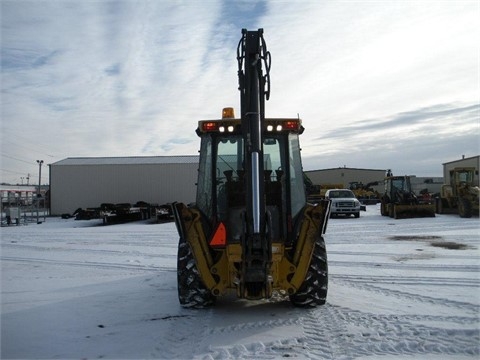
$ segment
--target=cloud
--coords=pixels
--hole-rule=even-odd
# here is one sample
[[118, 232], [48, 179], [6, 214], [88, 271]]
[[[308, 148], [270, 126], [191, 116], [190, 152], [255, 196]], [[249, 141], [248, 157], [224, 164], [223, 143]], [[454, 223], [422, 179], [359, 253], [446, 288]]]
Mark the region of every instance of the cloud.
[[[272, 117], [296, 117], [299, 113], [307, 130], [302, 137], [304, 164], [311, 169], [344, 162], [353, 167], [389, 153], [393, 163], [398, 156], [397, 149], [410, 146], [403, 154], [415, 157], [415, 151], [446, 157], [459, 152], [475, 155], [473, 133], [478, 135], [478, 40], [480, 36], [477, 5], [467, 2], [448, 3], [414, 2], [405, 3], [339, 2], [220, 1], [191, 2], [147, 1], [64, 2], [44, 1], [1, 1], [1, 86], [2, 144], [10, 141], [1, 151], [9, 157], [2, 158], [2, 169], [20, 173], [36, 171], [35, 159], [40, 156], [56, 161], [70, 156], [119, 156], [196, 154], [200, 143], [195, 131], [198, 119], [219, 118], [222, 107], [233, 106], [239, 112], [236, 50], [242, 29], [264, 28], [267, 45], [272, 54], [271, 99], [266, 104], [266, 115]], [[10, 157], [33, 163], [31, 167]], [[463, 144], [470, 148], [462, 151], [457, 147]], [[417, 162], [414, 158], [410, 163], [413, 169]]]
[[309, 169], [340, 166], [391, 169], [401, 173], [416, 174], [420, 176], [440, 176], [442, 172], [441, 164], [452, 160], [459, 159], [463, 155], [472, 156], [480, 154], [480, 143], [479, 136], [480, 124], [479, 120], [480, 104], [463, 105], [455, 104], [440, 104], [434, 106], [404, 112], [383, 118], [361, 120], [350, 126], [341, 126], [334, 130], [330, 130], [315, 138], [314, 142], [302, 146], [309, 149], [304, 152], [305, 157], [304, 163], [308, 164]]
[[104, 70], [107, 75], [109, 76], [113, 76], [120, 75], [121, 71], [121, 64], [120, 66], [119, 62], [108, 67]]
[[310, 170], [326, 168], [346, 167], [377, 169], [392, 169], [395, 173], [422, 176], [442, 176], [442, 164], [451, 161], [460, 159], [464, 155], [468, 157], [478, 155], [480, 151], [478, 134], [472, 133], [458, 136], [454, 134], [447, 138], [438, 139], [434, 136], [421, 136], [403, 139], [378, 138], [375, 142], [356, 144], [351, 150], [347, 145], [343, 151], [337, 151], [327, 154], [304, 156], [303, 161], [305, 170]]
[[426, 132], [432, 132], [441, 131], [441, 129], [446, 128], [450, 131], [454, 128], [456, 133], [462, 133], [475, 130], [476, 120], [478, 121], [478, 115], [480, 111], [480, 104], [471, 104], [463, 106], [456, 106], [456, 104], [441, 104], [404, 112], [403, 112], [384, 118], [380, 118], [356, 121], [354, 125], [345, 125], [337, 129], [331, 130], [323, 134], [314, 140], [321, 140], [327, 138], [332, 139], [353, 136], [366, 133], [381, 133], [386, 131], [399, 134], [402, 130], [415, 129], [423, 126], [427, 126]]

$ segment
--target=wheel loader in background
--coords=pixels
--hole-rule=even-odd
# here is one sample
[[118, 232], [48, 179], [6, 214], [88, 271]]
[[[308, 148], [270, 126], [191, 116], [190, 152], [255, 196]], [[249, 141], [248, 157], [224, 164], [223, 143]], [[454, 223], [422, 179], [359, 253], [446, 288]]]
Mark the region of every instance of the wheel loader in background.
[[314, 184], [308, 176], [308, 175], [304, 173], [304, 180], [306, 191], [307, 198], [307, 202], [314, 204], [323, 199], [325, 199], [325, 195], [328, 189], [339, 189], [343, 188], [343, 184], [339, 183], [335, 184], [331, 183], [325, 184]]
[[271, 59], [263, 37], [263, 28], [253, 32], [243, 29], [237, 52], [239, 84], [241, 104], [241, 119], [235, 119], [232, 108], [224, 108], [222, 119], [199, 121], [196, 131], [201, 140], [196, 203], [189, 206], [175, 202], [172, 206], [179, 237], [177, 273], [179, 302], [183, 307], [201, 308], [213, 305], [217, 297], [234, 292], [239, 299], [269, 299], [274, 294], [287, 295], [295, 306], [306, 307], [321, 305], [326, 301], [328, 282], [327, 254], [323, 237], [329, 216], [330, 202], [323, 199], [315, 205], [307, 203], [300, 153], [299, 136], [304, 129], [299, 118], [264, 118], [264, 104], [270, 93], [270, 71]]
[[385, 192], [381, 198], [381, 205], [380, 207], [381, 215], [385, 216], [389, 216], [396, 219], [414, 218], [421, 217], [435, 217], [435, 208], [433, 204], [420, 203], [417, 197], [412, 190], [409, 176], [395, 176], [389, 171], [384, 180], [385, 188]]
[[436, 213], [440, 214], [449, 213], [458, 213], [460, 217], [469, 218], [474, 214], [479, 216], [479, 187], [474, 185], [474, 180], [475, 168], [471, 167], [463, 167], [461, 168], [455, 168], [450, 171], [450, 179], [449, 184], [442, 185], [440, 195], [435, 200]]
[[367, 205], [377, 205], [380, 201], [380, 194], [371, 187], [379, 185], [379, 181], [370, 182], [365, 185], [361, 182], [349, 182], [349, 189], [352, 190], [356, 197], [362, 204]]

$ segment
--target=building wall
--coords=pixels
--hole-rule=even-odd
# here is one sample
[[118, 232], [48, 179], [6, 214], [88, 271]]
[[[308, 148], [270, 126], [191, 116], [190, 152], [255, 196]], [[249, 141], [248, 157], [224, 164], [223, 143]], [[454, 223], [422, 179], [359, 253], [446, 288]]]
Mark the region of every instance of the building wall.
[[373, 186], [373, 189], [382, 192], [383, 190], [383, 181], [386, 174], [386, 170], [369, 169], [347, 168], [337, 168], [309, 171], [305, 171], [306, 175], [311, 179], [312, 183], [316, 185], [327, 184], [342, 184], [344, 188], [348, 188], [350, 182], [361, 182], [365, 185], [370, 182], [379, 181], [379, 186]]
[[444, 177], [421, 177], [411, 176], [410, 179], [412, 190], [417, 195], [421, 193], [421, 191], [426, 190], [431, 194], [435, 194], [440, 193], [441, 187], [444, 183]]
[[162, 204], [175, 201], [187, 203], [195, 201], [197, 174], [198, 164], [194, 163], [175, 164], [143, 164], [59, 165], [51, 164], [50, 169], [51, 207], [51, 215], [59, 215], [63, 213], [72, 213], [76, 208], [99, 207], [101, 203], [135, 203], [141, 200], [149, 203]]
[[476, 169], [475, 173], [474, 184], [479, 187], [479, 176], [480, 160], [480, 156], [473, 156], [475, 157], [464, 158], [446, 163], [443, 164], [443, 171], [445, 182], [449, 184], [450, 182], [450, 170], [452, 170], [456, 167], [473, 167]]

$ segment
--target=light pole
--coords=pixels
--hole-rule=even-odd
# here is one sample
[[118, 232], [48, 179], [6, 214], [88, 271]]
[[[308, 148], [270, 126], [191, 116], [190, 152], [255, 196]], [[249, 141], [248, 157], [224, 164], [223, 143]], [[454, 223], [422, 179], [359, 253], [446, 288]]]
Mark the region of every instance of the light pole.
[[36, 160], [36, 161], [39, 165], [39, 182], [37, 198], [37, 224], [40, 224], [39, 217], [39, 206], [41, 195], [41, 168], [44, 161], [42, 160]]

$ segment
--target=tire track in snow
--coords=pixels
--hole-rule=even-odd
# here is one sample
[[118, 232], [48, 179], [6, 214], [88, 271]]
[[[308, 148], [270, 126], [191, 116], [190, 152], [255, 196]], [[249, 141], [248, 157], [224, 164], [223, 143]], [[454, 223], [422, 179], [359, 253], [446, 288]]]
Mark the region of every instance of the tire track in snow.
[[222, 360], [229, 359], [248, 359], [259, 360], [264, 359], [293, 358], [309, 358], [304, 356], [299, 357], [299, 354], [305, 354], [305, 347], [303, 343], [297, 339], [294, 338], [290, 339], [286, 339], [269, 342], [262, 342], [260, 341], [247, 344], [240, 344], [227, 347], [212, 347], [209, 353], [195, 356], [194, 359]]
[[180, 314], [171, 317], [171, 324], [165, 336], [160, 343], [155, 346], [155, 351], [151, 354], [152, 358], [173, 359], [191, 359], [197, 354], [202, 351], [203, 340], [208, 332], [211, 320], [213, 309], [202, 309], [196, 310], [180, 309]]
[[277, 319], [269, 321], [250, 322], [233, 325], [222, 327], [218, 327], [212, 328], [209, 332], [211, 336], [218, 336], [223, 334], [234, 333], [240, 331], [254, 330], [261, 328], [271, 328], [283, 326], [299, 324], [300, 320], [295, 318], [290, 318], [288, 319]]
[[335, 339], [342, 336], [344, 334], [348, 333], [348, 329], [345, 327], [345, 323], [339, 318], [339, 313], [334, 306], [327, 303], [322, 307], [308, 311], [303, 319], [303, 328], [305, 335], [304, 343], [307, 351], [304, 355], [308, 358], [315, 359], [329, 359], [333, 360], [340, 359], [346, 355], [345, 350]]
[[[328, 252], [329, 256], [353, 256], [357, 257], [362, 256], [366, 256], [369, 258], [375, 257], [388, 258], [395, 255], [403, 255], [401, 254], [395, 254], [391, 252], [372, 252], [352, 251], [348, 251], [330, 250]], [[436, 254], [432, 253], [431, 255], [436, 259], [452, 259], [465, 260], [463, 259], [472, 260], [480, 260], [480, 256], [470, 255], [455, 255], [447, 254], [449, 255], [441, 254]], [[404, 254], [408, 256], [412, 254]]]
[[[290, 338], [282, 338], [272, 341], [256, 341], [243, 344], [238, 344], [230, 346], [209, 346], [208, 358], [213, 360], [245, 358], [246, 359], [270, 359], [274, 356], [279, 355], [283, 357], [289, 357], [299, 352], [304, 346], [301, 340], [294, 337]], [[259, 324], [260, 325], [248, 326], [252, 331], [257, 330], [269, 331], [270, 330], [280, 329], [281, 326], [272, 324], [268, 327], [265, 327]]]
[[288, 318], [240, 323], [227, 326], [217, 326], [208, 328], [202, 341], [204, 345], [199, 348], [204, 349], [205, 353], [196, 355], [195, 359], [208, 359], [212, 360], [219, 359], [271, 359], [280, 355], [283, 357], [294, 357], [304, 346], [303, 342], [296, 336], [299, 331], [295, 332], [290, 336], [278, 335], [277, 338], [271, 341], [249, 341], [241, 342], [231, 345], [211, 345], [215, 339], [226, 339], [234, 337], [241, 338], [245, 336], [250, 336], [257, 333], [261, 334], [279, 332], [284, 333], [287, 328], [298, 329], [301, 325], [301, 319], [295, 316]]
[[[354, 359], [360, 356], [392, 356], [407, 355], [411, 356], [430, 355], [451, 355], [476, 356], [480, 354], [478, 344], [480, 340], [480, 333], [478, 329], [478, 319], [473, 317], [424, 315], [394, 315], [372, 314], [328, 304], [312, 310], [294, 309], [292, 318], [243, 323], [222, 327], [213, 327], [209, 326], [213, 310], [209, 310], [208, 321], [202, 316], [198, 318], [186, 318], [175, 323], [167, 339], [170, 344], [180, 344], [166, 347], [175, 350], [168, 353], [168, 358], [223, 359], [270, 359], [284, 357], [339, 360]], [[269, 330], [281, 329], [286, 326], [300, 326], [303, 330], [303, 336], [294, 336], [269, 342], [261, 341], [225, 346], [210, 345], [212, 339], [237, 333], [264, 333]], [[412, 303], [436, 300], [442, 305], [446, 305], [444, 300], [404, 294]], [[460, 306], [460, 302], [449, 302], [448, 306]], [[384, 295], [383, 289], [372, 289]], [[441, 327], [424, 323], [436, 324], [441, 323]], [[354, 281], [349, 280], [349, 285], [353, 285]], [[205, 325], [198, 326], [194, 323], [201, 323]], [[397, 292], [389, 295], [397, 296]]]
[[[479, 328], [465, 329], [457, 329], [464, 319], [460, 317], [426, 316], [404, 316], [371, 314], [328, 304], [324, 307], [312, 310], [311, 314], [304, 322], [306, 346], [310, 355], [316, 355], [320, 359], [331, 359], [340, 360], [353, 359], [360, 356], [399, 355], [425, 355], [429, 354], [440, 355], [444, 354], [453, 355], [478, 356], [480, 352], [479, 346], [480, 332]], [[424, 324], [418, 324], [419, 321], [438, 321], [451, 323], [451, 328], [428, 326]]]
[[476, 273], [480, 272], [480, 265], [434, 265], [424, 264], [426, 265], [418, 264], [413, 265], [406, 263], [407, 264], [399, 263], [395, 263], [363, 262], [341, 261], [329, 260], [329, 266], [334, 267], [346, 267], [350, 268], [355, 267], [355, 268], [360, 267], [372, 268], [381, 267], [382, 269], [403, 270], [425, 271], [446, 272], [472, 272]]
[[[119, 255], [135, 256], [139, 256], [151, 258], [169, 258], [176, 259], [176, 254], [155, 254], [137, 251], [120, 250], [98, 249], [83, 249], [69, 248], [54, 246], [56, 247], [51, 246], [47, 247], [43, 246], [28, 245], [10, 244], [6, 244], [2, 245], [2, 249], [23, 250], [34, 250], [41, 253], [46, 252], [67, 252], [71, 256], [72, 253], [78, 254], [99, 255], [97, 254], [118, 256]], [[163, 246], [157, 246], [157, 250], [163, 248]]]
[[472, 278], [462, 278], [454, 277], [456, 278], [442, 277], [429, 277], [421, 278], [413, 276], [391, 276], [387, 275], [383, 276], [373, 275], [350, 275], [330, 274], [329, 276], [333, 281], [341, 280], [354, 282], [359, 284], [363, 283], [368, 284], [373, 284], [371, 283], [380, 284], [412, 285], [433, 286], [448, 286], [471, 287], [476, 288], [480, 287], [480, 279]]
[[352, 279], [342, 279], [336, 278], [334, 282], [345, 284], [352, 287], [380, 294], [380, 295], [406, 299], [415, 302], [425, 303], [463, 309], [473, 314], [477, 315], [480, 311], [480, 306], [466, 302], [457, 301], [444, 298], [438, 298], [425, 295], [416, 294], [403, 291], [385, 288], [364, 282], [360, 283], [351, 278]]
[[99, 262], [83, 261], [61, 260], [53, 260], [34, 258], [11, 257], [5, 256], [1, 256], [0, 259], [2, 261], [22, 262], [35, 264], [36, 263], [50, 264], [62, 266], [89, 267], [93, 268], [114, 269], [134, 270], [141, 271], [149, 271], [156, 272], [161, 271], [176, 272], [176, 267], [149, 266], [138, 264], [129, 264], [111, 263]]

